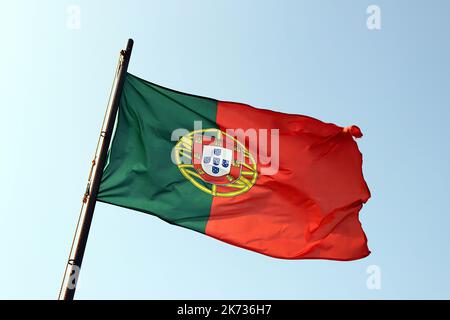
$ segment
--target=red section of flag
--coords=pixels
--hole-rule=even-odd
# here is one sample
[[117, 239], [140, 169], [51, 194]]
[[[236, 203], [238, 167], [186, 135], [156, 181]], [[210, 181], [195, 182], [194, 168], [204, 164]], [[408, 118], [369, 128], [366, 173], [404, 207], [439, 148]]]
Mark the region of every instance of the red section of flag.
[[[371, 196], [362, 174], [362, 156], [352, 135], [356, 137], [362, 135], [359, 128], [347, 129], [304, 116], [286, 114], [254, 108], [242, 104], [226, 102], [219, 102], [216, 120], [222, 131], [229, 129], [279, 129], [279, 171], [273, 175], [259, 175], [255, 185], [247, 192], [233, 198], [221, 197], [214, 197], [209, 220], [206, 229], [206, 234], [234, 245], [256, 251], [274, 257], [292, 259], [308, 259], [312, 258], [342, 260], [351, 260], [366, 257], [370, 252], [367, 246], [367, 240], [358, 218], [359, 212], [363, 205]], [[263, 151], [259, 140], [258, 148], [258, 172], [271, 164], [264, 164], [268, 159], [260, 154], [272, 156], [267, 150]], [[270, 142], [267, 147], [270, 151]]]

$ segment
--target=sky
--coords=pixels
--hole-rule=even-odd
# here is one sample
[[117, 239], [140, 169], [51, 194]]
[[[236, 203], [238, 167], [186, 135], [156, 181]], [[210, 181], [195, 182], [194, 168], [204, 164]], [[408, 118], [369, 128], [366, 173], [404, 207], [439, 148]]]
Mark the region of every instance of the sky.
[[[310, 1], [136, 1], [29, 1], [3, 1], [0, 16], [0, 35], [2, 42], [0, 53], [0, 146], [0, 299], [56, 299], [58, 294], [112, 82], [119, 52], [131, 37], [135, 43], [128, 72], [153, 82], [181, 91], [228, 101], [235, 101], [283, 112], [307, 115], [343, 126], [357, 124], [365, 135], [357, 142], [364, 157], [363, 170], [372, 196], [359, 215], [373, 254], [364, 259], [350, 262], [311, 260], [290, 261], [275, 259], [229, 245], [192, 231], [171, 225], [149, 215], [101, 203], [97, 204], [76, 293], [79, 299], [450, 299], [449, 169], [450, 157], [448, 119], [450, 115], [449, 1], [326, 0]], [[368, 29], [369, 5], [379, 6], [381, 20], [380, 29]], [[375, 272], [377, 285], [371, 285]]]

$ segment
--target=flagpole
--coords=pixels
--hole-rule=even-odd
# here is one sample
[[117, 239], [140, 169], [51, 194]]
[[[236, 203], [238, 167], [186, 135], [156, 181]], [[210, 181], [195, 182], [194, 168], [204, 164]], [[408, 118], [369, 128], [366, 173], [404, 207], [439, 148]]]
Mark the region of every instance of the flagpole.
[[90, 171], [81, 209], [77, 225], [63, 279], [59, 295], [59, 300], [73, 300], [75, 294], [76, 286], [85, 250], [96, 202], [108, 150], [110, 143], [121, 96], [124, 82], [133, 46], [133, 40], [129, 39], [125, 50], [121, 50], [118, 64], [111, 92], [95, 154]]

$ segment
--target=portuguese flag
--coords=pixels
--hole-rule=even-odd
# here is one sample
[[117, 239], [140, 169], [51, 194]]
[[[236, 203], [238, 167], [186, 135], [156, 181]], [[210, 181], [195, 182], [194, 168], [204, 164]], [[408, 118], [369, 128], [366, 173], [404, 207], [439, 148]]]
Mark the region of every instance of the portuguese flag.
[[363, 136], [357, 126], [344, 128], [306, 116], [281, 113], [252, 107], [244, 104], [223, 101], [182, 93], [146, 81], [127, 73], [124, 85], [112, 140], [98, 195], [99, 201], [151, 214], [173, 224], [194, 230], [233, 245], [278, 258], [291, 259], [319, 259], [350, 260], [362, 258], [368, 255], [367, 239], [359, 221], [359, 211], [371, 195], [362, 174], [362, 157], [354, 138]]

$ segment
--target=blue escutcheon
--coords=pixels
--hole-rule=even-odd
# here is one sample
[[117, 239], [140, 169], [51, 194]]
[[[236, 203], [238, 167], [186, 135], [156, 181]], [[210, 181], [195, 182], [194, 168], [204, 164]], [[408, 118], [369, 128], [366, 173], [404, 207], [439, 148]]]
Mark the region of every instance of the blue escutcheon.
[[222, 161], [222, 165], [224, 168], [228, 168], [229, 164], [229, 161], [224, 159]]

